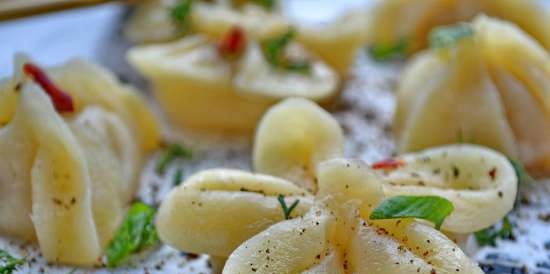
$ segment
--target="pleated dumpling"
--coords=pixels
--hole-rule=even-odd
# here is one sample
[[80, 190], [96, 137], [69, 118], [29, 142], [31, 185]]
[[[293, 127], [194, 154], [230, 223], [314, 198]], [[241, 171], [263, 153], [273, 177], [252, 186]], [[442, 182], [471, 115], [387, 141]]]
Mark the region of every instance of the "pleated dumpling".
[[271, 105], [281, 99], [288, 97], [301, 97], [323, 102], [330, 100], [336, 94], [338, 83], [338, 76], [329, 66], [312, 56], [298, 44], [292, 41], [294, 33], [290, 30], [284, 34], [260, 42], [247, 38], [243, 30], [235, 26], [218, 42], [201, 35], [191, 36], [178, 41], [166, 44], [136, 47], [129, 52], [129, 60], [142, 73], [153, 82], [157, 99], [171, 120], [181, 126], [201, 131], [211, 131], [236, 134], [251, 134], [263, 112]]
[[227, 274], [262, 273], [323, 273], [327, 274], [342, 273], [396, 274], [405, 273], [483, 273], [479, 267], [464, 254], [457, 245], [443, 234], [426, 224], [408, 219], [373, 221], [369, 219], [370, 213], [384, 198], [380, 178], [365, 165], [360, 162], [341, 159], [334, 159], [323, 163], [319, 167], [319, 176], [320, 192], [313, 207], [302, 217], [284, 221], [271, 226], [242, 244], [230, 255], [222, 273]]
[[278, 6], [275, 1], [238, 1], [219, 0], [213, 1], [191, 0], [147, 0], [140, 3], [136, 8], [125, 28], [125, 33], [132, 41], [140, 43], [147, 42], [163, 42], [175, 39], [189, 33], [200, 33], [215, 38], [219, 38], [235, 25], [240, 25], [253, 36], [259, 38], [265, 38], [285, 32], [290, 25], [284, 17], [277, 13]]
[[[148, 129], [157, 130], [156, 122], [144, 103], [137, 94], [119, 94], [110, 85], [91, 86], [93, 77], [101, 78], [101, 75], [79, 75], [82, 81], [69, 77], [76, 82], [51, 81], [41, 69], [29, 62], [22, 60], [13, 79], [1, 81], [0, 97], [7, 98], [14, 104], [5, 119], [5, 123], [0, 129], [0, 155], [0, 233], [28, 240], [37, 240], [43, 255], [49, 262], [88, 266], [97, 264], [103, 249], [110, 240], [123, 217], [125, 207], [133, 196], [136, 189], [137, 176], [145, 154], [156, 146], [158, 136], [139, 139], [132, 137]], [[109, 94], [112, 100], [122, 100], [121, 95], [136, 97], [122, 103], [123, 109], [111, 109], [98, 101], [84, 99], [84, 94], [98, 100], [100, 92]], [[69, 76], [62, 72], [68, 64], [49, 72], [56, 80]], [[130, 109], [134, 119], [131, 123], [124, 112], [126, 108]], [[69, 86], [73, 92], [65, 92]], [[74, 77], [79, 78], [75, 70]], [[82, 69], [81, 73], [90, 72]]]
[[[397, 94], [397, 107], [394, 127], [400, 152], [413, 151], [433, 146], [464, 142], [480, 144], [499, 150], [508, 156], [523, 161], [529, 170], [536, 174], [548, 174], [550, 170], [550, 68], [550, 54], [532, 38], [513, 24], [480, 15], [472, 24], [439, 29], [440, 38], [453, 33], [463, 36], [441, 47], [436, 47], [418, 55], [408, 66], [400, 82]], [[436, 31], [433, 37], [439, 36]]]
[[395, 44], [402, 42], [406, 44], [406, 53], [412, 53], [424, 48], [428, 45], [428, 37], [431, 30], [435, 27], [473, 19], [478, 14], [483, 13], [516, 23], [525, 31], [533, 36], [546, 48], [550, 50], [550, 33], [547, 28], [550, 23], [550, 13], [543, 1], [535, 0], [455, 0], [385, 0], [376, 2], [369, 24], [369, 43], [377, 46], [390, 47]]

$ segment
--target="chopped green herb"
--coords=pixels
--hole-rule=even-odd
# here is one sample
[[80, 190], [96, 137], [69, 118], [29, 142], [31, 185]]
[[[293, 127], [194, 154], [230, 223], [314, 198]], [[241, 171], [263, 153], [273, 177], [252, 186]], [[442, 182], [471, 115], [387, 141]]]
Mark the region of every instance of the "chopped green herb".
[[444, 198], [436, 196], [394, 196], [385, 200], [374, 210], [370, 216], [370, 220], [383, 219], [408, 218], [418, 218], [430, 221], [435, 224], [435, 228], [439, 229], [447, 216], [452, 213], [454, 207], [451, 202]]
[[186, 30], [189, 24], [188, 19], [190, 15], [192, 7], [193, 1], [194, 0], [179, 0], [170, 10], [170, 15], [172, 19], [181, 30]]
[[518, 179], [518, 183], [521, 184], [529, 184], [534, 182], [535, 180], [530, 176], [521, 162], [515, 160], [509, 159], [510, 162], [514, 168], [515, 171]]
[[374, 45], [369, 48], [369, 52], [371, 57], [376, 61], [381, 62], [388, 61], [405, 56], [408, 46], [408, 39], [401, 39], [396, 42], [392, 43]]
[[15, 273], [18, 267], [24, 263], [25, 263], [25, 259], [23, 258], [18, 259], [12, 256], [7, 252], [4, 250], [0, 249], [0, 274], [10, 274]]
[[440, 49], [445, 48], [455, 45], [459, 41], [464, 38], [473, 36], [474, 30], [470, 24], [464, 23], [460, 23], [450, 26], [443, 26], [434, 28], [431, 32], [429, 38], [430, 48]]
[[156, 245], [159, 241], [154, 224], [155, 209], [143, 203], [139, 202], [133, 204], [129, 210], [125, 219], [106, 249], [107, 263], [108, 267], [115, 267], [132, 253], [137, 252], [146, 247]]
[[282, 69], [292, 71], [303, 73], [309, 73], [311, 70], [311, 63], [307, 60], [289, 60], [285, 55], [285, 49], [294, 38], [297, 33], [292, 29], [278, 37], [276, 37], [268, 40], [263, 43], [263, 50], [267, 60], [273, 67]]
[[497, 229], [495, 225], [488, 228], [474, 233], [474, 235], [479, 246], [487, 246], [485, 245], [496, 246], [496, 240], [500, 238], [501, 239], [510, 239], [514, 237], [512, 231], [513, 227], [507, 216], [503, 218], [500, 228], [501, 229]]
[[263, 7], [268, 10], [272, 10], [275, 6], [276, 2], [276, 0], [254, 0], [255, 3]]
[[176, 186], [180, 185], [182, 183], [183, 175], [183, 170], [182, 168], [178, 168], [175, 173], [173, 179], [173, 185]]
[[166, 150], [157, 164], [155, 170], [158, 175], [162, 175], [171, 162], [179, 158], [188, 158], [192, 157], [192, 152], [178, 144], [171, 144]]
[[291, 212], [295, 209], [299, 202], [299, 199], [295, 200], [291, 205], [292, 206], [288, 207], [284, 199], [284, 197], [283, 195], [279, 195], [278, 198], [278, 200], [283, 210], [284, 217], [286, 220], [290, 219]]

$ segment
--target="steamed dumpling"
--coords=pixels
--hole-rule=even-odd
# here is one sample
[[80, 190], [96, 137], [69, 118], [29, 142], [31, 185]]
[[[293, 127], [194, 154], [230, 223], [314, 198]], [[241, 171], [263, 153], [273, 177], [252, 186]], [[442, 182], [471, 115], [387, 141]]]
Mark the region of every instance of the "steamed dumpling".
[[550, 170], [550, 92], [550, 57], [547, 51], [528, 35], [512, 24], [483, 16], [477, 18], [471, 25], [473, 35], [463, 38], [453, 45], [440, 49], [433, 49], [418, 55], [408, 66], [400, 82], [397, 97], [397, 107], [395, 123], [399, 151], [413, 151], [433, 146], [461, 142], [471, 142], [491, 147], [504, 153], [509, 157], [520, 159], [534, 174], [548, 174]]
[[[446, 146], [397, 157], [398, 165], [390, 169], [373, 165], [378, 169], [383, 182], [385, 195], [390, 196], [410, 194], [421, 195], [434, 195], [444, 197], [453, 202], [455, 210], [442, 226], [444, 231], [458, 233], [471, 233], [488, 227], [497, 222], [511, 210], [516, 196], [517, 188], [517, 179], [513, 168], [506, 157], [499, 153], [490, 149], [471, 145]], [[313, 193], [320, 191], [318, 180], [319, 174], [317, 167], [323, 161], [341, 157], [344, 138], [337, 121], [326, 112], [307, 100], [291, 98], [279, 103], [266, 112], [258, 127], [254, 143], [253, 164], [256, 171], [285, 178]]]
[[254, 37], [265, 38], [285, 32], [291, 26], [281, 15], [272, 12], [252, 1], [243, 1], [250, 2], [234, 7], [232, 1], [219, 0], [215, 1], [207, 1], [193, 0], [185, 29], [181, 29], [171, 16], [172, 7], [178, 4], [180, 0], [147, 0], [140, 3], [136, 8], [125, 28], [125, 33], [132, 41], [140, 43], [147, 42], [164, 42], [178, 38], [189, 32], [204, 34], [213, 38], [219, 38], [235, 25], [241, 26]]
[[136, 47], [129, 52], [129, 61], [154, 83], [156, 97], [170, 119], [178, 125], [201, 131], [211, 131], [238, 134], [250, 134], [254, 129], [263, 112], [272, 104], [283, 98], [295, 96], [321, 101], [329, 100], [336, 92], [338, 81], [337, 75], [323, 62], [313, 58], [297, 44], [292, 42], [284, 49], [291, 58], [306, 59], [310, 61], [310, 69], [306, 73], [278, 68], [267, 62], [265, 54], [257, 42], [249, 40], [237, 59], [224, 57], [220, 52], [218, 45], [204, 36], [199, 35], [188, 37], [178, 41], [166, 44]]
[[[103, 249], [107, 245], [123, 217], [125, 207], [135, 192], [137, 175], [145, 155], [159, 141], [145, 138], [146, 134], [139, 141], [132, 137], [137, 135], [145, 117], [145, 127], [157, 130], [155, 120], [147, 110], [143, 101], [135, 94], [118, 93], [105, 84], [103, 89], [97, 89], [82, 80], [83, 87], [76, 93], [77, 86], [72, 86], [74, 92], [69, 93], [75, 105], [71, 113], [59, 113], [53, 99], [43, 89], [25, 77], [17, 76], [10, 80], [4, 80], [0, 92], [1, 96], [13, 93], [14, 112], [5, 116], [6, 124], [0, 128], [0, 213], [0, 233], [30, 240], [37, 240], [43, 255], [49, 262], [88, 266], [97, 264]], [[78, 96], [78, 92], [104, 92], [111, 91], [112, 100], [123, 94], [128, 97], [136, 97], [120, 105], [144, 116], [135, 116], [133, 122], [128, 123], [122, 109], [110, 109], [98, 102], [88, 101]], [[54, 74], [64, 70], [62, 65]], [[85, 74], [82, 79], [95, 76]], [[142, 145], [149, 142], [148, 150]]]
[[435, 26], [447, 25], [462, 21], [467, 21], [482, 13], [501, 18], [515, 23], [538, 40], [545, 48], [550, 49], [550, 33], [547, 28], [550, 23], [550, 13], [542, 1], [534, 0], [433, 0], [383, 0], [376, 3], [369, 24], [369, 42], [376, 45], [390, 45], [402, 40], [407, 41], [407, 52], [411, 53], [427, 47], [428, 41], [428, 35]]
[[[378, 273], [382, 274], [395, 273], [484, 273], [456, 245], [443, 234], [425, 224], [411, 220], [369, 221], [368, 217], [372, 209], [384, 198], [379, 178], [366, 166], [359, 162], [340, 159], [334, 159], [320, 165], [319, 170], [320, 193], [315, 204], [308, 213], [302, 217], [277, 223], [245, 242], [232, 253], [225, 265], [223, 274], [266, 273], [327, 273]], [[367, 192], [368, 196], [359, 195]]]

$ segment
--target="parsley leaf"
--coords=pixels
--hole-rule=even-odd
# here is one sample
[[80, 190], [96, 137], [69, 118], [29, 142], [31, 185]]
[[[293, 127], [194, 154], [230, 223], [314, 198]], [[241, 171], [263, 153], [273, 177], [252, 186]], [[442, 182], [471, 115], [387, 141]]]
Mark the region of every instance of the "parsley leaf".
[[173, 182], [172, 180], [173, 186], [177, 186], [181, 184], [182, 183], [183, 175], [183, 170], [182, 168], [178, 168], [175, 173], [173, 177]]
[[443, 26], [434, 28], [431, 32], [429, 38], [430, 47], [432, 48], [439, 49], [446, 48], [454, 45], [462, 39], [468, 37], [474, 36], [474, 30], [470, 24], [464, 23], [460, 23], [450, 26]]
[[165, 152], [161, 157], [161, 158], [157, 163], [155, 170], [158, 175], [162, 175], [171, 162], [177, 159], [178, 158], [184, 158], [186, 159], [192, 157], [192, 152], [178, 144], [172, 144], [167, 148]]
[[15, 258], [9, 254], [9, 253], [4, 250], [0, 249], [0, 274], [10, 274], [15, 273], [18, 267], [24, 263], [25, 263], [25, 259], [23, 258], [19, 259]]
[[408, 218], [415, 218], [424, 219], [434, 223], [436, 228], [439, 229], [447, 216], [452, 213], [454, 207], [451, 202], [444, 198], [436, 196], [394, 196], [385, 200], [374, 210], [370, 216], [370, 220], [383, 219]]
[[133, 204], [129, 210], [125, 219], [106, 249], [107, 263], [109, 267], [115, 267], [131, 254], [140, 250], [145, 247], [152, 246], [158, 243], [159, 239], [155, 229], [154, 223], [155, 209], [143, 203], [139, 202]]
[[179, 27], [183, 30], [186, 30], [189, 24], [188, 19], [190, 15], [192, 7], [193, 1], [194, 0], [179, 0], [180, 1], [170, 9], [170, 16], [175, 23]]
[[307, 60], [289, 60], [285, 55], [285, 50], [289, 43], [294, 39], [296, 35], [295, 31], [291, 29], [287, 32], [277, 37], [270, 39], [266, 40], [263, 44], [263, 50], [267, 60], [270, 64], [273, 67], [296, 72], [303, 73], [309, 73], [311, 70], [311, 63]]
[[276, 0], [254, 0], [255, 3], [263, 7], [268, 10], [272, 10], [275, 6]]
[[380, 62], [389, 61], [395, 59], [399, 57], [404, 57], [406, 53], [409, 44], [407, 39], [400, 39], [394, 43], [390, 43], [374, 45], [369, 48], [369, 53], [372, 58], [376, 61]]
[[496, 246], [496, 241], [498, 238], [503, 239], [512, 239], [513, 235], [512, 231], [513, 227], [507, 216], [503, 218], [502, 223], [500, 229], [497, 229], [495, 225], [488, 228], [474, 233], [474, 235], [479, 246], [484, 246], [488, 245], [492, 246]]
[[288, 207], [284, 199], [284, 197], [283, 195], [279, 195], [278, 198], [278, 200], [283, 210], [284, 217], [286, 220], [290, 219], [291, 212], [295, 209], [299, 202], [299, 199], [295, 200], [291, 205], [292, 206]]

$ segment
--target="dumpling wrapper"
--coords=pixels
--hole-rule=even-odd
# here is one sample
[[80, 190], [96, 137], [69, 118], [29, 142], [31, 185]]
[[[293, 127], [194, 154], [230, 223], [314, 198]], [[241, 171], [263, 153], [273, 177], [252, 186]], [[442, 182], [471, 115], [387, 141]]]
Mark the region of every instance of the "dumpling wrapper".
[[547, 30], [550, 20], [550, 12], [544, 1], [534, 0], [505, 0], [501, 1], [487, 0], [385, 0], [376, 2], [369, 23], [369, 43], [377, 45], [390, 45], [404, 39], [407, 43], [407, 53], [413, 53], [419, 50], [426, 48], [430, 31], [437, 26], [450, 25], [458, 22], [471, 20], [479, 14], [483, 13], [513, 22], [537, 39], [545, 47], [550, 50], [550, 34]]
[[406, 69], [399, 85], [395, 123], [399, 151], [413, 151], [429, 147], [460, 142], [471, 142], [491, 147], [500, 151], [513, 158], [520, 159], [534, 174], [546, 174], [550, 171], [550, 94], [547, 90], [550, 85], [550, 55], [531, 38], [513, 25], [502, 21], [480, 16], [472, 25], [475, 31], [474, 37], [464, 39], [451, 49], [431, 50], [416, 57]]
[[234, 134], [251, 134], [264, 111], [270, 106], [282, 98], [293, 96], [299, 96], [316, 100], [329, 100], [336, 92], [338, 82], [336, 74], [320, 61], [312, 60], [312, 75], [304, 75], [294, 72], [282, 72], [270, 66], [266, 61], [257, 44], [251, 40], [240, 60], [235, 63], [226, 60], [218, 54], [215, 44], [207, 38], [201, 35], [188, 37], [168, 44], [136, 47], [128, 53], [129, 61], [154, 83], [156, 97], [170, 119], [178, 125], [196, 130]]
[[244, 241], [271, 225], [284, 219], [283, 211], [277, 199], [278, 195], [284, 195], [286, 201], [289, 205], [297, 199], [301, 200], [291, 216], [299, 216], [308, 210], [312, 202], [311, 196], [304, 190], [285, 180], [270, 176], [226, 169], [214, 169], [200, 172], [192, 176], [172, 191], [162, 203], [158, 213], [156, 228], [162, 241], [180, 250], [196, 253], [204, 253], [218, 257], [227, 258], [232, 251]]
[[[123, 217], [125, 205], [133, 196], [136, 187], [135, 182], [145, 149], [152, 149], [157, 140], [145, 138], [155, 136], [154, 130], [137, 139], [132, 136], [139, 130], [157, 129], [156, 122], [145, 107], [144, 101], [127, 91], [118, 91], [106, 81], [101, 90], [96, 84], [102, 82], [101, 71], [93, 75], [95, 67], [75, 61], [64, 67], [56, 68], [54, 83], [63, 82], [62, 90], [70, 86], [72, 91], [71, 95], [76, 105], [74, 113], [61, 115], [55, 110], [49, 97], [41, 88], [16, 74], [13, 80], [4, 80], [0, 89], [0, 96], [7, 96], [14, 105], [1, 118], [6, 120], [6, 125], [0, 129], [0, 153], [5, 156], [0, 161], [0, 214], [6, 218], [0, 218], [0, 232], [27, 240], [37, 239], [42, 253], [49, 262], [88, 266], [98, 264], [103, 249], [110, 240]], [[109, 102], [101, 93], [111, 89], [111, 99], [122, 100], [117, 103]], [[93, 74], [81, 75], [76, 72], [89, 72]], [[20, 81], [16, 88], [11, 81]], [[144, 123], [146, 127], [135, 130]], [[96, 83], [90, 79], [96, 75]], [[63, 73], [64, 69], [72, 71]], [[127, 122], [130, 117], [134, 120]]]

